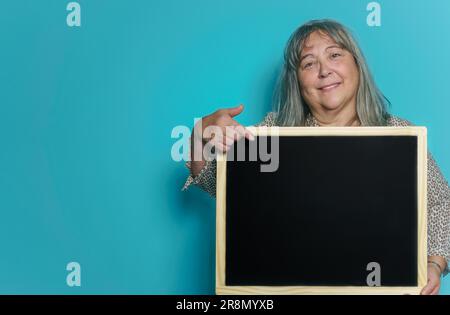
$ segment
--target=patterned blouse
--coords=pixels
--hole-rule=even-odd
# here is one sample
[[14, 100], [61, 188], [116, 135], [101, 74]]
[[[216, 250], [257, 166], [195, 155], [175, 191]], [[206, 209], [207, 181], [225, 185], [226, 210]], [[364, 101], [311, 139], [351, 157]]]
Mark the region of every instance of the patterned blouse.
[[[428, 150], [428, 164], [427, 168], [428, 174], [427, 178], [428, 216], [428, 256], [441, 256], [446, 258], [447, 263], [447, 267], [444, 274], [449, 273], [450, 245], [450, 189], [448, 184], [437, 164]], [[190, 173], [182, 189], [185, 190], [192, 185], [196, 185], [208, 193], [214, 198], [216, 194], [216, 160], [207, 161], [204, 167], [197, 176], [193, 177]], [[388, 126], [414, 126], [411, 122], [392, 115], [391, 115], [388, 121]], [[263, 121], [255, 126], [265, 126], [270, 127], [276, 124], [276, 112], [269, 112], [265, 117]], [[306, 126], [315, 127], [319, 127], [319, 124], [313, 115], [309, 114], [306, 120]], [[190, 162], [186, 162], [186, 166], [190, 171]]]

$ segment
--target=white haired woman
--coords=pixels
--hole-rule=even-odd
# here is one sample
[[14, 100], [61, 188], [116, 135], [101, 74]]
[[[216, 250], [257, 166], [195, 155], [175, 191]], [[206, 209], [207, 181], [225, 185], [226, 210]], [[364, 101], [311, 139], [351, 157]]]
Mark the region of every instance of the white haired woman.
[[[291, 36], [285, 49], [284, 64], [274, 95], [274, 111], [267, 114], [259, 126], [405, 126], [412, 125], [409, 121], [390, 115], [387, 109], [389, 102], [379, 90], [373, 80], [363, 55], [352, 35], [342, 24], [331, 20], [312, 20], [299, 27]], [[198, 156], [203, 158], [196, 161], [192, 158], [190, 162], [186, 163], [191, 172], [182, 190], [184, 190], [194, 183], [215, 197], [215, 187], [216, 161], [202, 157], [203, 147], [208, 142], [221, 152], [227, 151], [235, 140], [244, 136], [248, 138], [253, 136], [233, 118], [243, 111], [243, 105], [234, 108], [220, 109], [202, 118], [201, 123], [196, 124], [191, 141], [191, 157]], [[441, 276], [448, 273], [450, 225], [450, 188], [430, 152], [428, 154], [428, 283], [422, 290], [422, 294], [439, 294]], [[223, 130], [224, 137], [217, 141], [206, 136], [203, 131], [210, 126], [216, 126]]]

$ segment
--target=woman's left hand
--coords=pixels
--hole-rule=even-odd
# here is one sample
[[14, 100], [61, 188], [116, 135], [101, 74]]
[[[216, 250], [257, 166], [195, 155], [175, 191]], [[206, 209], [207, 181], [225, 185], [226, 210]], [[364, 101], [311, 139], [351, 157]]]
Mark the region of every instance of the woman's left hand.
[[428, 278], [427, 285], [421, 290], [421, 295], [438, 295], [439, 293], [441, 278], [441, 274], [439, 270], [434, 265], [430, 264], [428, 264], [427, 271], [427, 280]]

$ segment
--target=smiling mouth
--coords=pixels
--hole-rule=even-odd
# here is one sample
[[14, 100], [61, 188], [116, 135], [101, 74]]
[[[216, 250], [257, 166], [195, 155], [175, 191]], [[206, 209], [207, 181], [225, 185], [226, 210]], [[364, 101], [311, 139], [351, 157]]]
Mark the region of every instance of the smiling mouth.
[[332, 90], [340, 85], [342, 83], [337, 83], [330, 85], [329, 85], [318, 89], [325, 92], [328, 91]]

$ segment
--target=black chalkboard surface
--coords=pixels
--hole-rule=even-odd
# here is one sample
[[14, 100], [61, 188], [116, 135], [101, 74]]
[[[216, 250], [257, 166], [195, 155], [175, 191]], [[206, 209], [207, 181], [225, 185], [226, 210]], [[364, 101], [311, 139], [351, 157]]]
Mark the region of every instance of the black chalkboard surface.
[[424, 144], [420, 134], [423, 129], [411, 127], [409, 134], [396, 134], [378, 127], [379, 135], [351, 134], [348, 130], [365, 128], [347, 128], [348, 135], [334, 135], [332, 129], [328, 135], [323, 130], [321, 135], [293, 135], [290, 127], [288, 136], [257, 135], [255, 146], [263, 140], [267, 140], [270, 147], [275, 138], [278, 144], [278, 169], [273, 172], [261, 172], [261, 165], [268, 164], [259, 157], [253, 161], [249, 156], [249, 142], [245, 138], [245, 161], [237, 160], [236, 152], [230, 151], [221, 176], [227, 177], [222, 186], [218, 181], [218, 194], [223, 191], [224, 218], [223, 241], [218, 247], [224, 247], [223, 283], [218, 285], [229, 289], [236, 288], [325, 287], [337, 289], [348, 287], [369, 289], [367, 278], [371, 271], [367, 268], [369, 263], [378, 263], [380, 271], [381, 288], [412, 288], [417, 289], [424, 285], [419, 277], [426, 254], [421, 245], [425, 234], [420, 234], [419, 227], [423, 230], [423, 200]]

